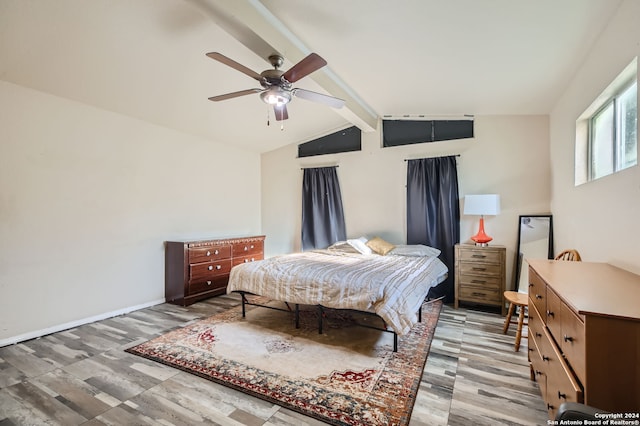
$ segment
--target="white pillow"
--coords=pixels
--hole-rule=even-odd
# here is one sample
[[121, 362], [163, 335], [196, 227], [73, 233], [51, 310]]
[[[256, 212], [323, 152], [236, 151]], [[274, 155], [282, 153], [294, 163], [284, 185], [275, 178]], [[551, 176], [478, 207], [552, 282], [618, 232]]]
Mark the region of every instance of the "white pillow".
[[368, 241], [366, 237], [361, 237], [357, 239], [348, 239], [347, 242], [350, 245], [356, 250], [362, 254], [369, 255], [373, 253], [373, 251], [366, 244], [367, 240]]
[[439, 256], [441, 252], [439, 249], [431, 247], [424, 245], [398, 245], [388, 253], [394, 255], [422, 257], [423, 256], [431, 257], [435, 257]]

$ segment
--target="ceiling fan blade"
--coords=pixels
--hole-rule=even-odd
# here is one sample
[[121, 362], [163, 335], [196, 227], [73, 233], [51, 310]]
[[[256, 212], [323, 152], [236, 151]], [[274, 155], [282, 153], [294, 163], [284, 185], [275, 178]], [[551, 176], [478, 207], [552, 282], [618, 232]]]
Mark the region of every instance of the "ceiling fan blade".
[[251, 94], [260, 92], [263, 90], [261, 89], [253, 88], [255, 89], [250, 89], [234, 92], [221, 95], [215, 96], [208, 98], [209, 100], [214, 101], [221, 101]]
[[274, 110], [276, 121], [288, 120], [288, 112], [285, 103], [285, 105], [278, 106], [274, 106]]
[[237, 62], [217, 52], [210, 52], [205, 55], [209, 57], [222, 63], [243, 73], [259, 81], [260, 81], [264, 78], [260, 74]]
[[321, 57], [315, 53], [311, 53], [283, 74], [282, 77], [291, 83], [295, 82], [315, 71], [327, 65], [327, 62]]
[[311, 101], [321, 103], [329, 106], [335, 108], [340, 108], [344, 106], [345, 102], [343, 99], [338, 98], [303, 89], [296, 88], [292, 90], [294, 96]]

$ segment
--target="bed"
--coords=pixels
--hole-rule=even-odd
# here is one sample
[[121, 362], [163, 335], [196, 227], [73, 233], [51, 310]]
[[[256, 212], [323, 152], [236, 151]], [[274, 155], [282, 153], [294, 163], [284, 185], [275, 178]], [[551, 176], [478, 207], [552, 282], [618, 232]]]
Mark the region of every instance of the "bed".
[[[444, 280], [448, 272], [447, 268], [438, 258], [439, 250], [427, 246], [415, 245], [394, 246], [383, 255], [372, 252], [361, 252], [354, 248], [354, 240], [335, 244], [327, 249], [282, 255], [255, 262], [238, 265], [231, 270], [227, 289], [227, 293], [238, 292], [242, 297], [243, 317], [246, 304], [254, 304], [247, 299], [246, 294], [264, 296], [273, 300], [295, 305], [297, 314], [298, 305], [314, 305], [320, 308], [345, 309], [374, 314], [382, 319], [384, 325], [379, 329], [394, 333], [394, 350], [397, 350], [397, 336], [406, 334], [420, 318], [420, 309], [430, 289]], [[319, 332], [322, 332], [322, 315], [320, 315]]]

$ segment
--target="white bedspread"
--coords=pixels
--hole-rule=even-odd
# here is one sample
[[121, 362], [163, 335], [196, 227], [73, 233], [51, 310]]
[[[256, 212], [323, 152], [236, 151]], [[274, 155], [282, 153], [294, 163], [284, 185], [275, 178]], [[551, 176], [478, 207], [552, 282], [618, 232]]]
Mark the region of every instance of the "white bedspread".
[[300, 253], [278, 256], [255, 262], [238, 265], [231, 269], [227, 292], [242, 291], [292, 303], [316, 305], [340, 309], [351, 309], [376, 313], [399, 335], [406, 334], [417, 321], [417, 312], [431, 287], [441, 282], [447, 275], [447, 268], [437, 257], [389, 255], [363, 255], [330, 250], [316, 250]]

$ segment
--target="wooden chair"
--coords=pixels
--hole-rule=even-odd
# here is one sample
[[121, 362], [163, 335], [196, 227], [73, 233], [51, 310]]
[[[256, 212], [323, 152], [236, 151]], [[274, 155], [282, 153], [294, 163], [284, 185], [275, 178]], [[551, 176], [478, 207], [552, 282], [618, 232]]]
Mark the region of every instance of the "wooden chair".
[[[516, 352], [520, 349], [521, 338], [526, 338], [529, 336], [523, 336], [522, 333], [523, 325], [526, 325], [525, 318], [525, 311], [528, 306], [528, 294], [514, 291], [504, 291], [504, 297], [510, 303], [503, 330], [503, 334], [507, 333], [510, 324], [517, 324], [517, 328], [514, 349]], [[516, 307], [520, 308], [517, 321], [512, 320], [512, 317], [515, 311]]]
[[581, 257], [578, 251], [574, 249], [567, 249], [558, 254], [555, 258], [555, 260], [572, 261], [581, 261]]
[[[514, 347], [516, 352], [519, 351], [521, 340], [522, 337], [527, 338], [527, 336], [523, 336], [522, 331], [523, 325], [527, 325], [524, 319], [525, 317], [525, 310], [528, 309], [528, 295], [514, 291], [504, 291], [504, 297], [510, 304], [509, 308], [503, 329], [503, 334], [507, 333], [510, 324], [517, 324], [516, 338]], [[581, 257], [578, 251], [574, 249], [567, 249], [558, 254], [554, 260], [571, 261], [581, 261]], [[517, 321], [511, 320], [517, 306], [520, 309]]]

